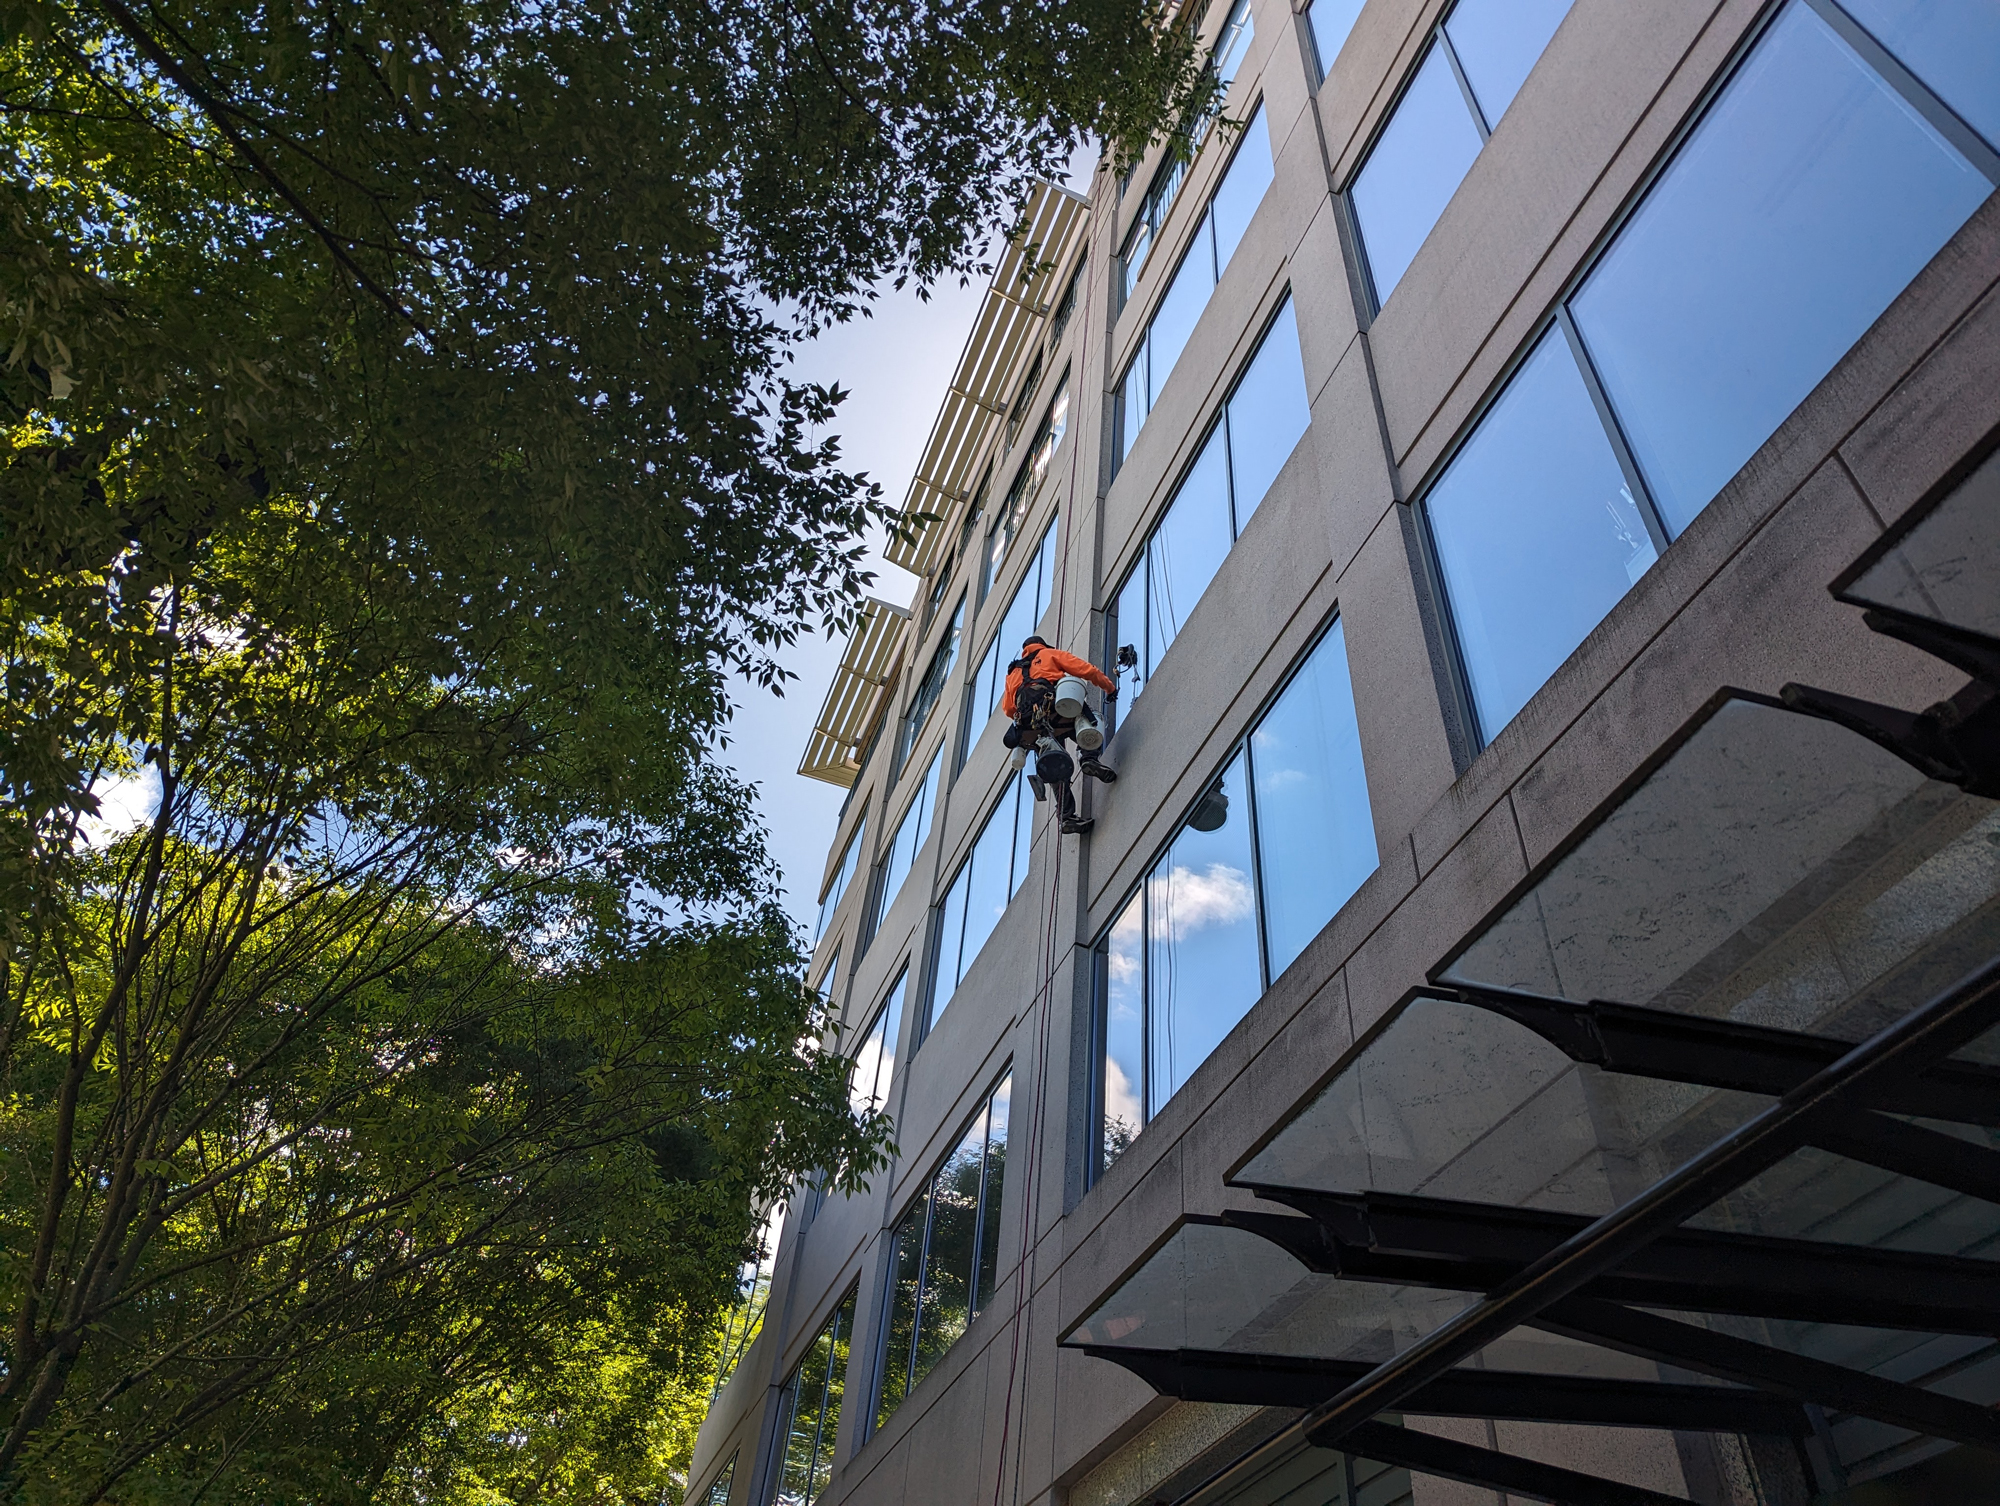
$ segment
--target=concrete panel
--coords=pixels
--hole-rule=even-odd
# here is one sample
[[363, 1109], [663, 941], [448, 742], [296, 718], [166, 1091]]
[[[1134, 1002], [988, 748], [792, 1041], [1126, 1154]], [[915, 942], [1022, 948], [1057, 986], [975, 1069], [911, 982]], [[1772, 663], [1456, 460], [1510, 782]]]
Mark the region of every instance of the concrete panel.
[[1500, 1450], [1561, 1467], [1672, 1495], [1685, 1495], [1686, 1483], [1671, 1432], [1635, 1428], [1591, 1428], [1572, 1425], [1501, 1421], [1493, 1425]]
[[1337, 582], [1378, 852], [1386, 861], [1395, 862], [1408, 830], [1454, 781], [1457, 772], [1429, 655], [1414, 581], [1419, 562], [1413, 557], [1400, 519], [1392, 513], [1367, 538]]
[[1865, 629], [1859, 611], [1839, 604], [1815, 585], [1831, 579], [1875, 538], [1876, 521], [1837, 463], [1829, 463], [1718, 573], [1524, 776], [1512, 798], [1529, 863], [1537, 863], [1724, 683], [1771, 694], [1793, 679], [1917, 708], [1950, 693], [1964, 682], [1964, 675], [1906, 645]]
[[1345, 187], [1360, 165], [1368, 143], [1386, 117], [1392, 102], [1419, 58], [1449, 0], [1374, 0], [1364, 7], [1316, 96], [1328, 153], [1337, 185]]
[[1511, 809], [1503, 804], [1489, 811], [1432, 868], [1407, 902], [1359, 947], [1347, 964], [1348, 990], [1356, 1035], [1360, 1036], [1417, 985], [1471, 923], [1492, 908], [1527, 872]]
[[1992, 279], [2000, 273], [2000, 196], [1992, 197], [1907, 291], [1885, 319], [1911, 323], [1910, 336], [1896, 344], [1912, 343], [1929, 330], [1937, 316], [1949, 317], [1965, 304], [1968, 291], [1982, 289], [1977, 302], [1841, 446], [1841, 456], [1886, 524], [1894, 522], [1940, 480], [1960, 456], [2000, 424], [2000, 292], [1992, 291]]
[[[1538, 302], [1510, 324], [1505, 317], [1582, 206], [1712, 16], [1715, 6], [1670, 0], [1577, 0], [1371, 327], [1386, 412], [1398, 454], [1405, 454], [1486, 343], [1503, 341], [1502, 362], [1546, 305]], [[1592, 206], [1607, 215], [1611, 204]]]
[[[1066, 1331], [1145, 1257], [1184, 1213], [1180, 1147], [1172, 1142], [1136, 1180], [1120, 1176], [1138, 1145], [1113, 1165], [1071, 1218], [1073, 1243], [1063, 1260], [1058, 1297], [1058, 1327]], [[1116, 1207], [1117, 1218], [1103, 1217]]]
[[[1379, 436], [1372, 396], [1363, 377], [1359, 389], [1366, 401], [1358, 408], [1323, 404], [1328, 382], [1354, 344], [1357, 328], [1339, 229], [1339, 212], [1331, 200], [1322, 195], [1290, 258], [1291, 278], [1307, 391], [1317, 427], [1330, 414], [1344, 425], [1363, 415], [1362, 434]], [[1341, 389], [1352, 397], [1353, 383]], [[1374, 453], [1382, 454], [1378, 440]]]
[[[1412, 1475], [1412, 1506], [1506, 1506], [1507, 1497], [1483, 1488], [1426, 1475]], [[1421, 1417], [1404, 1418], [1404, 1425], [1416, 1431], [1476, 1447], [1491, 1449], [1496, 1447], [1493, 1424], [1485, 1419]]]

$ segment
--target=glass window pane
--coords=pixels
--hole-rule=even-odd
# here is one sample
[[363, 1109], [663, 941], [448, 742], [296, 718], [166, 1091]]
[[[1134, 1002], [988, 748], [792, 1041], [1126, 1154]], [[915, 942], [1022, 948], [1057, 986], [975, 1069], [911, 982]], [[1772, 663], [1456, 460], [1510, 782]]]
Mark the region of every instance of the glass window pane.
[[1214, 429], [1195, 463], [1181, 483], [1147, 546], [1150, 630], [1145, 652], [1149, 667], [1155, 670], [1231, 548], [1225, 446], [1221, 424]]
[[984, 1182], [981, 1197], [980, 1233], [975, 1283], [970, 1311], [976, 1316], [990, 1301], [997, 1281], [998, 1253], [1002, 1224], [1004, 1178], [1011, 1099], [1011, 1079], [1010, 1075], [999, 1086], [989, 1104], [985, 1143]]
[[1147, 356], [1146, 341], [1142, 339], [1141, 345], [1128, 368], [1121, 385], [1120, 406], [1120, 461], [1128, 455], [1150, 409], [1149, 390], [1147, 379]]
[[1552, 328], [1469, 439], [1425, 503], [1480, 726], [1490, 740], [1654, 561], [1656, 553], [1560, 328]]
[[1004, 614], [989, 655], [990, 677], [986, 690], [985, 715], [989, 718], [998, 710], [1005, 685], [1007, 664], [1018, 655], [1023, 639], [1036, 629], [1046, 609], [1056, 542], [1056, 523], [1052, 521], [1040, 544], [1035, 561], [1030, 564]]
[[937, 1173], [931, 1195], [931, 1225], [910, 1384], [916, 1385], [965, 1329], [969, 1316], [970, 1288], [975, 1269], [978, 1201], [982, 1178], [985, 1113], [977, 1116], [958, 1146]]
[[899, 826], [887, 859], [876, 920], [878, 925], [898, 894], [927, 836], [938, 787], [942, 748], [934, 755], [924, 780]]
[[1251, 736], [1251, 758], [1259, 842], [1260, 883], [1269, 967], [1274, 977], [1283, 971], [1377, 866], [1378, 856], [1353, 702], [1343, 623], [1336, 621]]
[[1310, 414], [1307, 404], [1302, 359], [1293, 307], [1288, 297], [1269, 327], [1258, 350], [1227, 403], [1227, 416], [1235, 526], [1239, 535], [1309, 424]]
[[1363, 0], [1311, 0], [1307, 15], [1315, 50], [1322, 75], [1330, 71], [1362, 7]]
[[1011, 898], [1010, 869], [1014, 841], [1015, 801], [1025, 786], [1021, 779], [1010, 784], [987, 819], [965, 867], [969, 877], [965, 907], [964, 937], [953, 983], [963, 980]]
[[1214, 256], [1211, 223], [1205, 216], [1154, 313], [1147, 338], [1150, 352], [1151, 400], [1156, 401], [1210, 297], [1215, 284]]
[[816, 1338], [800, 1362], [786, 1391], [791, 1418], [785, 1444], [779, 1486], [775, 1499], [776, 1506], [807, 1506], [814, 1496], [829, 1374], [833, 1355], [834, 1320]]
[[811, 1500], [817, 1501], [830, 1482], [834, 1462], [839, 1422], [851, 1355], [853, 1322], [858, 1293], [851, 1289], [829, 1322], [829, 1350], [825, 1396], [812, 1480]]
[[1135, 649], [1138, 663], [1125, 674], [1123, 683], [1127, 706], [1142, 690], [1150, 668], [1147, 650], [1146, 607], [1147, 564], [1144, 553], [1127, 577], [1117, 596], [1112, 636], [1120, 647], [1129, 645]]
[[1254, 27], [1249, 0], [1237, 0], [1235, 5], [1219, 37], [1213, 54], [1218, 76], [1225, 90], [1233, 80], [1242, 63], [1254, 34]]
[[974, 684], [975, 706], [978, 719], [970, 730], [970, 736], [976, 738], [980, 729], [998, 708], [1000, 697], [1004, 688], [1004, 665], [1008, 661], [1002, 650], [1004, 626], [997, 632], [975, 675]]
[[1130, 300], [1150, 248], [1151, 240], [1151, 229], [1143, 212], [1132, 227], [1122, 259], [1122, 299]]
[[841, 859], [839, 867], [822, 900], [814, 937], [815, 945], [823, 935], [832, 912], [837, 908], [853, 876], [863, 847], [866, 828], [865, 813], [850, 837]]
[[888, 1419], [909, 1390], [911, 1357], [919, 1310], [924, 1233], [930, 1202], [926, 1194], [910, 1209], [896, 1231], [891, 1259], [892, 1279], [886, 1341], [876, 1422], [878, 1428]]
[[1572, 303], [1585, 340], [1671, 531], [1682, 530], [1817, 383], [1989, 193], [1992, 187], [1800, 0], [1793, 1], [1757, 45]]
[[1573, 0], [1459, 0], [1444, 28], [1490, 129], [1496, 126], [1568, 11]]
[[962, 971], [965, 917], [972, 873], [969, 861], [960, 868], [949, 889], [941, 908], [938, 965], [932, 988], [928, 1023], [933, 1024], [948, 1002]]
[[1353, 186], [1351, 195], [1378, 301], [1385, 304], [1480, 150], [1481, 138], [1445, 55], [1433, 46]]
[[1211, 201], [1214, 241], [1214, 255], [1217, 277], [1225, 270], [1250, 220], [1272, 182], [1274, 171], [1264, 110], [1260, 102], [1235, 146], [1235, 154]]
[[1143, 996], [1143, 939], [1144, 889], [1142, 885], [1115, 922], [1105, 945], [1104, 1045], [1100, 1169], [1107, 1168], [1128, 1148], [1143, 1126], [1145, 1116], [1142, 1102], [1144, 1033]]
[[[1036, 804], [1031, 786], [1027, 785], [1025, 769], [1014, 782], [1013, 803], [1013, 833], [1010, 876], [1008, 893], [1011, 900], [1025, 882], [1030, 868], [1033, 826]], [[1007, 800], [1003, 796], [1003, 809]]]
[[898, 977], [855, 1054], [855, 1065], [850, 1088], [851, 1107], [858, 1113], [885, 1109], [894, 1070], [908, 975], [906, 968]]
[[2000, 9], [1989, 0], [1842, 0], [1844, 8], [1993, 146], [2000, 147]]
[[[1147, 971], [1151, 1069], [1148, 1079], [1148, 1117], [1154, 1116], [1262, 993], [1243, 757], [1237, 756], [1213, 789], [1148, 879]], [[1194, 828], [1220, 817], [1212, 831]]]

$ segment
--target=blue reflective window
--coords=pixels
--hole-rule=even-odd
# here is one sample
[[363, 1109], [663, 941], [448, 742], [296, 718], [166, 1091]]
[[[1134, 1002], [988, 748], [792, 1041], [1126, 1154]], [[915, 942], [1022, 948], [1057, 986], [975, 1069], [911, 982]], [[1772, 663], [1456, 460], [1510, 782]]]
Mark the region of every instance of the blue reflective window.
[[1759, 42], [1571, 303], [1584, 340], [1671, 533], [1683, 530], [1992, 190], [1988, 182], [1803, 2], [1793, 0]]
[[[1993, 183], [1927, 122], [1936, 101], [1900, 93], [1826, 18], [1828, 0], [1790, 0], [1774, 18], [1567, 304], [1588, 366], [1580, 367], [1561, 325], [1547, 332], [1424, 501], [1477, 718], [1488, 738], [1510, 719], [1654, 560], [1654, 538], [1676, 536], [1700, 512], [1990, 194]], [[1920, 16], [1886, 0], [1854, 0], [1854, 10], [1919, 54], [1938, 43], [1924, 28], [1933, 15], [1960, 26], [1957, 46], [1974, 54], [1992, 32], [1947, 3]], [[1636, 479], [1617, 460], [1616, 436], [1629, 443]]]
[[1654, 547], [1562, 331], [1551, 329], [1431, 491], [1425, 504], [1479, 724], [1489, 738], [1512, 717], [1656, 558]]
[[909, 971], [906, 965], [898, 974], [888, 994], [855, 1048], [849, 1091], [851, 1109], [857, 1113], [886, 1111], [889, 1091], [894, 1073]]
[[1307, 428], [1310, 419], [1301, 352], [1293, 307], [1288, 297], [1278, 310], [1226, 405], [1230, 460], [1231, 492], [1235, 530], [1239, 535]]
[[1495, 128], [1571, 6], [1572, 0], [1459, 0], [1445, 24], [1445, 31], [1489, 129]]
[[1363, 0], [1312, 0], [1306, 13], [1321, 76], [1330, 71], [1362, 7]]
[[1211, 200], [1210, 214], [1214, 244], [1213, 259], [1217, 282], [1227, 268], [1252, 216], [1273, 180], [1274, 168], [1265, 115], [1261, 101], [1246, 124], [1234, 150], [1234, 155]]
[[1211, 831], [1186, 826], [1146, 881], [1146, 965], [1149, 1021], [1148, 1118], [1157, 1113], [1261, 994], [1252, 851], [1244, 758], [1239, 754], [1203, 800], [1221, 815]]
[[1993, 147], [2000, 148], [2000, 8], [1990, 0], [1844, 0], [1846, 10]]
[[1034, 559], [1025, 572], [1012, 597], [977, 672], [973, 685], [974, 703], [981, 727], [998, 710], [1005, 685], [1005, 667], [1019, 651], [1022, 640], [1037, 629], [1050, 603], [1053, 591], [1058, 522], [1053, 519], [1043, 536]]
[[939, 958], [931, 1015], [933, 1021], [941, 1014], [1028, 873], [1035, 799], [1025, 771], [1011, 780], [991, 812], [947, 892], [941, 908]]
[[1232, 547], [1225, 442], [1219, 425], [1182, 483], [1148, 543], [1144, 557], [1148, 596], [1142, 664], [1148, 671], [1159, 663]]
[[1244, 127], [1232, 158], [1173, 276], [1156, 307], [1120, 389], [1120, 461], [1126, 455], [1172, 371], [1271, 182], [1273, 167], [1265, 118], [1261, 101]]
[[1203, 449], [1177, 487], [1119, 598], [1113, 636], [1139, 650], [1139, 663], [1127, 684], [1135, 696], [1153, 673], [1310, 421], [1293, 307], [1287, 297], [1243, 371]]
[[1098, 945], [1097, 961], [1099, 1166], [1109, 1165], [1239, 1021], [1272, 978], [1292, 962], [1378, 865], [1341, 623], [1337, 621], [1321, 638], [1226, 768], [1203, 793], [1180, 830]]
[[[1460, 0], [1442, 25], [1349, 192], [1378, 304], [1386, 303], [1478, 155], [1487, 133], [1500, 119], [1570, 7], [1571, 0]], [[1458, 82], [1461, 71], [1477, 103]]]
[[900, 823], [883, 864], [883, 873], [872, 931], [887, 913], [913, 866], [914, 859], [927, 837], [938, 791], [942, 753], [941, 747], [934, 755], [923, 781]]
[[1351, 200], [1363, 241], [1378, 303], [1386, 302], [1480, 150], [1482, 139], [1442, 48], [1433, 45], [1351, 189]]
[[841, 902], [858, 864], [866, 828], [865, 812], [850, 837], [841, 857], [839, 865], [821, 901], [814, 937], [815, 946], [823, 936], [831, 916]]
[[1379, 864], [1356, 718], [1342, 622], [1337, 621], [1254, 731], [1250, 741], [1258, 847], [1259, 890], [1270, 976], [1279, 976]]

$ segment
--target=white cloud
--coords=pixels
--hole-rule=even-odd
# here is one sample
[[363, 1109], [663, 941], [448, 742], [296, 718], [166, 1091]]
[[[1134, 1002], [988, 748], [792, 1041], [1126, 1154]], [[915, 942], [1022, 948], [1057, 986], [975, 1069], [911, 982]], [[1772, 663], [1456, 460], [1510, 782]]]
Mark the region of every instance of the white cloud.
[[1201, 874], [1181, 864], [1173, 867], [1165, 886], [1155, 889], [1154, 931], [1177, 943], [1205, 927], [1233, 925], [1251, 917], [1255, 905], [1248, 876], [1242, 871], [1226, 864], [1212, 863]]
[[1106, 1123], [1126, 1127], [1129, 1133], [1135, 1134], [1144, 1121], [1136, 1087], [1115, 1059], [1107, 1059], [1105, 1063], [1104, 1110]]
[[84, 845], [103, 847], [150, 822], [157, 812], [160, 796], [160, 784], [157, 767], [149, 764], [134, 773], [102, 776], [91, 786], [98, 803], [98, 814], [84, 817], [78, 824], [78, 840]]

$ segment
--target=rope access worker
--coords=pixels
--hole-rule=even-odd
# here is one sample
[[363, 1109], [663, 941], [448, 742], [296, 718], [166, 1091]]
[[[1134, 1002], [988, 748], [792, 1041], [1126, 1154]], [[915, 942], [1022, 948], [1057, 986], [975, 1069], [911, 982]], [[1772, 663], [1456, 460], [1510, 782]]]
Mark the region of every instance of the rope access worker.
[[[1117, 698], [1117, 681], [1083, 659], [1048, 645], [1042, 637], [1031, 634], [1023, 641], [1020, 658], [1010, 662], [1001, 707], [1012, 723], [1003, 737], [1007, 746], [1016, 750], [1016, 767], [1023, 766], [1029, 748], [1036, 753], [1035, 779], [1055, 790], [1063, 834], [1083, 834], [1095, 823], [1078, 815], [1071, 779], [1079, 767], [1083, 774], [1106, 783], [1116, 782], [1117, 774], [1097, 757], [1104, 738], [1077, 688], [1064, 695], [1063, 681], [1081, 680], [1098, 687], [1110, 702]], [[1078, 758], [1073, 762], [1063, 744], [1066, 739], [1077, 742]]]

